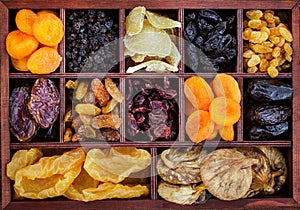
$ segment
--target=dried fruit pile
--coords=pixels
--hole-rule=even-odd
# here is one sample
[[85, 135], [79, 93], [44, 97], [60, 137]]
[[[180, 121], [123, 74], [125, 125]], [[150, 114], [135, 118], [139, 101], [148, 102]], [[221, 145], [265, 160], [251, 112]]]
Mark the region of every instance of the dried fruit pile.
[[249, 139], [254, 140], [268, 140], [286, 138], [290, 131], [289, 120], [292, 113], [291, 100], [293, 95], [293, 91], [292, 86], [280, 80], [266, 79], [257, 79], [249, 82], [247, 89], [247, 94], [250, 96], [249, 101], [252, 101], [252, 103], [248, 103], [248, 107], [246, 107], [246, 121], [249, 122], [246, 128], [248, 135]]
[[186, 99], [186, 115], [188, 115], [186, 123], [186, 132], [191, 141], [198, 143], [205, 140], [212, 140], [219, 134], [223, 140], [232, 141], [234, 138], [234, 130], [233, 125], [239, 120], [241, 113], [240, 107], [241, 95], [238, 83], [232, 76], [231, 76], [224, 73], [216, 75], [212, 82], [212, 87], [201, 77], [197, 76], [193, 76], [184, 81], [184, 92]]
[[73, 72], [77, 73], [82, 72], [113, 72], [117, 71], [117, 64], [119, 63], [118, 36], [118, 15], [117, 11], [101, 10], [87, 9], [89, 10], [66, 10], [66, 51], [65, 55], [66, 59], [66, 68], [67, 72]]
[[126, 96], [128, 103], [128, 129], [126, 137], [130, 140], [136, 140], [138, 141], [147, 139], [151, 141], [160, 140], [176, 140], [179, 130], [178, 118], [179, 110], [176, 98], [177, 92], [176, 90], [170, 88], [170, 82], [166, 77], [163, 86], [160, 86], [155, 80], [129, 80], [129, 90]]
[[128, 73], [132, 73], [145, 68], [146, 71], [152, 71], [160, 73], [165, 72], [177, 72], [179, 63], [181, 58], [180, 54], [176, 46], [176, 39], [174, 35], [174, 28], [181, 27], [181, 23], [173, 20], [165, 16], [151, 12], [140, 6], [132, 9], [126, 18], [126, 35], [124, 39], [124, 44], [125, 48], [124, 52], [125, 56], [130, 56], [135, 65], [128, 68], [126, 72]]
[[39, 78], [35, 82], [32, 88], [25, 86], [17, 87], [13, 89], [10, 98], [10, 115], [9, 113], [10, 129], [11, 133], [21, 142], [26, 142], [34, 138], [37, 134], [41, 133], [41, 136], [37, 135], [37, 139], [41, 140], [43, 131], [47, 131], [47, 135], [53, 136], [55, 132], [52, 127], [57, 119], [59, 114], [60, 104], [60, 95], [58, 90], [53, 81], [49, 79]]
[[101, 80], [97, 78], [91, 80], [85, 79], [78, 79], [75, 81], [70, 80], [66, 83], [66, 87], [70, 90], [72, 105], [66, 113], [65, 112], [64, 120], [67, 124], [63, 142], [76, 141], [96, 140], [117, 141], [121, 138], [118, 130], [122, 123], [120, 116], [119, 118], [118, 104], [123, 101], [123, 96], [119, 90], [116, 83], [111, 78], [104, 78], [104, 85]]
[[11, 58], [12, 63], [15, 69], [21, 71], [30, 71], [35, 74], [48, 74], [54, 72], [59, 66], [62, 59], [58, 52], [58, 45], [61, 41], [64, 35], [64, 29], [62, 21], [58, 18], [54, 12], [46, 10], [43, 10], [36, 13], [28, 9], [22, 9], [17, 12], [15, 20], [18, 29], [9, 33], [6, 38], [6, 49]]
[[7, 176], [15, 182], [14, 187], [15, 193], [19, 199], [27, 198], [34, 199], [45, 199], [60, 196], [64, 196], [72, 200], [89, 201], [100, 200], [114, 198], [131, 198], [149, 195], [149, 190], [145, 183], [141, 184], [134, 183], [130, 185], [126, 185], [126, 179], [133, 173], [141, 171], [147, 168], [151, 163], [151, 156], [149, 152], [143, 149], [129, 148], [114, 148], [102, 150], [98, 149], [90, 149], [87, 153], [81, 148], [69, 150], [60, 155], [46, 156], [43, 157], [43, 152], [38, 149], [34, 148], [29, 150], [19, 150], [13, 156], [11, 161], [7, 165]]
[[244, 46], [243, 48], [244, 66], [248, 73], [263, 72], [267, 72], [270, 77], [274, 78], [278, 75], [281, 70], [287, 69], [291, 67], [291, 64], [293, 51], [291, 43], [292, 43], [293, 39], [292, 35], [288, 27], [285, 23], [287, 21], [284, 14], [280, 13], [279, 12], [277, 16], [273, 10], [266, 10], [263, 12], [260, 10], [250, 10], [246, 12], [247, 19], [243, 23], [243, 27], [244, 29], [243, 34]]
[[163, 180], [158, 183], [158, 193], [164, 199], [174, 203], [183, 204], [204, 203], [212, 195], [222, 200], [234, 200], [252, 197], [258, 194], [273, 194], [279, 191], [282, 187], [287, 177], [287, 169], [285, 159], [282, 154], [277, 148], [267, 147], [249, 147], [225, 149], [218, 149], [210, 153], [202, 148], [194, 146], [186, 148], [171, 148], [163, 151], [158, 161], [157, 166], [158, 174]]
[[184, 22], [185, 26], [184, 33], [184, 37], [187, 41], [185, 43], [186, 54], [185, 66], [195, 72], [225, 72], [232, 71], [234, 68], [235, 58], [237, 53], [236, 48], [237, 42], [235, 36], [235, 15], [223, 11], [218, 13], [214, 10], [202, 9], [203, 10], [192, 11], [186, 14]]

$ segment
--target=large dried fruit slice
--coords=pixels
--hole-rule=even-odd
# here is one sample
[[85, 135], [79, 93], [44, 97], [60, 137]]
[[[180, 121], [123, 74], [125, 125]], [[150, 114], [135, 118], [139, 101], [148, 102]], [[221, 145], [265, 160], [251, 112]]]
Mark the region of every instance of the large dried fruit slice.
[[143, 28], [141, 32], [141, 33], [148, 32], [154, 32], [163, 33], [167, 33], [165, 30], [161, 29], [159, 29], [155, 27], [146, 19], [145, 18]]
[[197, 76], [192, 76], [185, 81], [184, 86], [184, 93], [186, 97], [191, 103], [194, 107], [200, 110], [208, 110], [210, 104], [214, 97], [213, 91], [212, 90], [208, 83], [201, 77]]
[[223, 74], [217, 74], [214, 79], [212, 84], [214, 92], [216, 96], [224, 96], [232, 99], [239, 103], [240, 103], [241, 99], [241, 94], [238, 83], [237, 82], [233, 77], [227, 74], [221, 73]]
[[183, 185], [179, 185], [171, 184], [167, 182], [161, 181], [158, 185], [158, 194], [164, 199], [171, 202], [184, 205], [188, 205], [190, 204], [197, 203], [205, 201], [206, 197], [205, 187], [203, 184], [199, 185], [195, 184]]
[[176, 67], [178, 66], [181, 59], [181, 56], [176, 46], [173, 42], [171, 42], [172, 48], [171, 46], [171, 51], [170, 55], [166, 57], [166, 61], [170, 64]]
[[258, 159], [248, 158], [241, 153], [233, 149], [220, 149], [214, 151], [206, 156], [201, 163], [200, 170], [201, 177], [204, 184], [208, 191], [216, 197], [222, 200], [236, 200], [242, 198], [248, 191], [252, 182], [252, 171], [251, 166], [258, 163]]
[[146, 71], [153, 71], [158, 73], [171, 72], [177, 72], [178, 70], [178, 68], [167, 63], [162, 61], [156, 60], [149, 60], [151, 61], [147, 61], [132, 67], [129, 67], [126, 72], [127, 73], [133, 73], [144, 68], [146, 68]]
[[198, 110], [194, 112], [188, 117], [186, 124], [186, 132], [190, 139], [194, 142], [198, 143], [205, 140], [213, 133], [214, 129], [214, 124], [212, 120], [208, 111]]
[[143, 27], [144, 17], [146, 12], [146, 8], [141, 6], [137, 7], [136, 7], [130, 11], [129, 15], [126, 18], [126, 34], [130, 36], [140, 33]]
[[146, 16], [149, 22], [155, 27], [159, 29], [167, 29], [179, 27], [179, 28], [181, 27], [181, 23], [179, 21], [175, 21], [169, 18], [152, 12], [146, 11]]
[[28, 9], [22, 9], [18, 11], [16, 15], [15, 21], [18, 29], [27, 34], [32, 35], [33, 35], [32, 27], [34, 23], [37, 18], [37, 14], [35, 14], [32, 10]]
[[169, 55], [170, 55], [172, 46], [171, 45], [171, 40], [168, 34], [164, 33], [148, 32], [144, 32], [146, 33], [140, 33], [133, 36], [126, 36], [124, 40], [125, 47], [130, 51], [135, 53], [136, 54], [144, 54], [150, 56], [156, 56], [165, 57]]

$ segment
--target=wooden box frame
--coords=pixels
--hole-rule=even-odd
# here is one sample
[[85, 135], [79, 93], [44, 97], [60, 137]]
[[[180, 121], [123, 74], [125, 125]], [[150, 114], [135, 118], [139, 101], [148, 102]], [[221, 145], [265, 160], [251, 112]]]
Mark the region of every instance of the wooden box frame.
[[[0, 2], [0, 24], [1, 28], [0, 35], [1, 44], [0, 48], [1, 80], [1, 158], [2, 180], [2, 209], [53, 209], [57, 208], [66, 209], [180, 209], [193, 209], [206, 208], [210, 209], [221, 208], [269, 208], [273, 207], [288, 208], [300, 208], [300, 107], [299, 103], [300, 97], [300, 33], [299, 28], [300, 22], [299, 1], [293, 0], [240, 0], [229, 0], [225, 1], [219, 0], [206, 1], [194, 0], [173, 0], [169, 1], [151, 0], [116, 1], [103, 0], [99, 1], [83, 0], [64, 1], [54, 0], [50, 2], [45, 0], [5, 0]], [[56, 9], [60, 11], [60, 16], [65, 24], [65, 9], [73, 8], [80, 9], [94, 8], [105, 9], [115, 9], [119, 11], [119, 34], [121, 39], [124, 35], [125, 11], [141, 5], [150, 10], [178, 10], [178, 20], [183, 22], [185, 9], [229, 9], [236, 10], [237, 18], [237, 31], [238, 51], [236, 71], [232, 74], [243, 88], [243, 78], [267, 78], [268, 76], [260, 73], [254, 75], [243, 72], [242, 57], [242, 22], [244, 9], [261, 9], [290, 10], [292, 20], [290, 26], [294, 37], [293, 46], [294, 50], [291, 73], [280, 73], [279, 78], [290, 78], [294, 89], [293, 102], [293, 114], [292, 119], [293, 123], [291, 140], [269, 141], [243, 141], [243, 117], [237, 125], [237, 129], [241, 130], [237, 138], [242, 141], [228, 142], [220, 142], [218, 146], [256, 146], [260, 145], [282, 147], [288, 148], [291, 153], [291, 157], [288, 164], [291, 169], [291, 197], [278, 197], [274, 196], [265, 198], [253, 198], [227, 202], [211, 198], [206, 204], [186, 206], [178, 205], [159, 199], [156, 191], [157, 187], [157, 176], [151, 176], [151, 194], [149, 198], [145, 199], [118, 200], [106, 200], [86, 203], [67, 200], [36, 200], [16, 201], [12, 199], [11, 182], [6, 176], [6, 165], [10, 159], [12, 150], [35, 147], [46, 148], [74, 148], [82, 146], [89, 148], [105, 145], [92, 143], [80, 144], [71, 144], [63, 143], [62, 139], [63, 135], [60, 131], [60, 140], [56, 143], [11, 143], [10, 138], [8, 118], [9, 114], [9, 82], [11, 78], [35, 78], [39, 76], [30, 74], [10, 73], [9, 57], [5, 48], [5, 38], [9, 31], [10, 18], [9, 11], [13, 9], [29, 8], [34, 9]], [[134, 146], [148, 148], [153, 157], [153, 164], [150, 172], [155, 175], [155, 168], [157, 149], [171, 146], [169, 142], [151, 142], [142, 144], [122, 141], [115, 143], [110, 146]], [[60, 82], [60, 91], [63, 99], [65, 96], [64, 85], [65, 79], [80, 76], [74, 73], [65, 73], [64, 58], [59, 72], [45, 76], [51, 78], [57, 78]], [[119, 67], [121, 72], [116, 76], [122, 79], [133, 77], [139, 77], [143, 75], [129, 75], [125, 73], [125, 62], [121, 60]], [[191, 74], [182, 72], [178, 73], [180, 82]], [[60, 45], [61, 56], [65, 54], [64, 39]], [[146, 74], [152, 77], [170, 76], [170, 74], [159, 75], [155, 74]], [[180, 140], [178, 146], [186, 146], [191, 144]], [[124, 47], [120, 42], [120, 53]], [[180, 52], [184, 51], [179, 42]], [[66, 108], [62, 103], [61, 112]], [[122, 86], [120, 90], [124, 91], [126, 87]], [[182, 89], [178, 95], [183, 96]], [[182, 35], [182, 28], [178, 32]], [[62, 113], [59, 120], [62, 122]], [[184, 119], [181, 113], [180, 120]], [[64, 125], [59, 125], [62, 130]], [[84, 75], [90, 77], [92, 75]]]

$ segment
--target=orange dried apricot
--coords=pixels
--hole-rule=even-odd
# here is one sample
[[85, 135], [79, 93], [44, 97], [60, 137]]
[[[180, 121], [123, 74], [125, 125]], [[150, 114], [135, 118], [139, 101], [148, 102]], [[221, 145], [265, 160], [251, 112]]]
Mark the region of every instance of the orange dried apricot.
[[210, 104], [214, 97], [214, 94], [211, 88], [207, 82], [201, 77], [197, 76], [192, 76], [185, 81], [184, 86], [184, 93], [186, 97], [191, 103], [194, 107], [200, 110], [208, 110]]
[[61, 57], [55, 49], [48, 47], [44, 47], [35, 51], [30, 57], [28, 61], [28, 68], [32, 73], [39, 74], [48, 74], [55, 71], [59, 66], [62, 59]]
[[211, 116], [211, 118], [216, 124], [225, 126], [229, 126], [234, 124], [239, 120], [241, 115], [240, 104], [233, 100], [234, 99], [223, 97], [216, 97], [211, 103], [209, 108], [209, 112]]
[[30, 56], [30, 55], [23, 58], [19, 59], [17, 59], [11, 57], [12, 64], [16, 70], [23, 71], [29, 71], [28, 66], [27, 67], [28, 60]]
[[17, 59], [21, 59], [33, 53], [38, 47], [39, 43], [37, 39], [33, 36], [25, 33], [19, 30], [14, 30], [7, 35], [6, 40], [6, 49], [9, 55], [13, 58]]
[[15, 18], [16, 25], [18, 29], [25, 33], [30, 34], [28, 35], [33, 35], [32, 27], [34, 23], [37, 18], [37, 14], [35, 14], [32, 10], [28, 9], [22, 9], [18, 11]]
[[186, 132], [189, 137], [193, 142], [198, 143], [205, 140], [209, 137], [210, 137], [214, 130], [214, 124], [210, 117], [210, 115], [208, 111], [198, 110], [194, 112], [188, 117], [186, 124]]
[[38, 16], [52, 14], [56, 16], [57, 16], [59, 15], [55, 12], [51, 10], [41, 10], [37, 12], [37, 14]]
[[43, 44], [49, 46], [56, 46], [62, 39], [64, 35], [64, 30], [62, 21], [56, 16], [53, 14], [46, 14], [42, 15], [39, 15], [36, 21], [34, 22], [33, 27], [33, 33], [37, 40]]
[[230, 141], [234, 140], [234, 130], [233, 125], [229, 126], [225, 126], [220, 129], [219, 132], [220, 135], [223, 140]]
[[238, 83], [237, 82], [233, 77], [227, 74], [223, 73], [216, 75], [212, 83], [213, 89], [214, 92], [216, 96], [224, 96], [232, 99], [239, 103], [240, 103], [241, 99], [241, 94]]

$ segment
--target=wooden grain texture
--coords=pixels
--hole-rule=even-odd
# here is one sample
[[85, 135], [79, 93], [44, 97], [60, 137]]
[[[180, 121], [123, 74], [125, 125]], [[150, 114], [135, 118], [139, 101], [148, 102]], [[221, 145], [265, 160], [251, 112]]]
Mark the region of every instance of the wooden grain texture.
[[[209, 1], [191, 0], [186, 1], [180, 0], [163, 1], [159, 0], [130, 0], [124, 1], [120, 0], [112, 1], [104, 0], [100, 1], [84, 0], [65, 1], [57, 0], [52, 1], [44, 0], [5, 0], [0, 2], [0, 23], [1, 27], [0, 36], [1, 43], [0, 48], [1, 79], [0, 83], [1, 89], [0, 111], [1, 137], [1, 148], [2, 196], [3, 206], [7, 209], [40, 209], [42, 205], [44, 209], [152, 209], [197, 209], [201, 208], [214, 209], [223, 208], [227, 209], [240, 208], [264, 209], [276, 207], [281, 208], [300, 208], [300, 108], [299, 101], [300, 94], [299, 90], [300, 86], [300, 60], [299, 1], [293, 0], [278, 1], [274, 0], [261, 1], [231, 0], [226, 1], [216, 0]], [[136, 147], [150, 149], [155, 164], [157, 160], [157, 156], [162, 149], [170, 147], [180, 147], [194, 145], [189, 141], [184, 139], [184, 116], [183, 111], [180, 118], [181, 132], [179, 142], [150, 142], [144, 141], [139, 143], [127, 141], [123, 135], [121, 142], [107, 143], [88, 142], [63, 144], [63, 137], [64, 124], [60, 124], [60, 139], [56, 142], [50, 142], [10, 143], [9, 125], [8, 120], [9, 78], [18, 79], [16, 78], [33, 79], [41, 76], [28, 73], [9, 73], [9, 58], [5, 50], [5, 38], [9, 30], [8, 9], [30, 8], [35, 9], [59, 9], [63, 21], [65, 24], [65, 8], [88, 8], [115, 9], [119, 10], [119, 38], [124, 36], [124, 25], [126, 11], [140, 5], [145, 6], [149, 9], [178, 9], [178, 16], [180, 21], [184, 21], [184, 9], [202, 8], [219, 9], [233, 9], [237, 11], [237, 27], [238, 53], [236, 71], [228, 74], [236, 77], [242, 89], [244, 79], [253, 78], [269, 78], [265, 73], [249, 74], [243, 72], [242, 43], [242, 20], [245, 9], [287, 9], [292, 11], [292, 17], [291, 26], [294, 37], [293, 47], [294, 51], [292, 67], [293, 73], [280, 73], [279, 78], [291, 78], [294, 90], [293, 107], [293, 128], [292, 141], [284, 139], [273, 141], [248, 141], [243, 138], [243, 116], [237, 126], [237, 141], [232, 142], [218, 141], [212, 141], [198, 144], [198, 146], [217, 147], [271, 146], [278, 147], [288, 151], [288, 156], [290, 177], [287, 195], [280, 194], [279, 196], [245, 199], [236, 201], [226, 202], [214, 199], [210, 199], [206, 204], [187, 206], [178, 205], [162, 200], [156, 192], [158, 179], [155, 165], [151, 165], [151, 199], [109, 200], [85, 203], [66, 200], [61, 198], [39, 201], [11, 201], [11, 183], [5, 175], [5, 167], [11, 156], [11, 150], [28, 149], [34, 147], [48, 149], [56, 148], [67, 149], [82, 147], [89, 148], [99, 147], [103, 148], [114, 147]], [[66, 73], [64, 58], [59, 72], [46, 76], [50, 78], [58, 78], [60, 82], [60, 90], [64, 99], [65, 95], [64, 83], [69, 78], [85, 77], [86, 78], [103, 77], [120, 78], [121, 84], [120, 89], [125, 92], [125, 80], [133, 78], [162, 78], [166, 76], [179, 80], [180, 98], [184, 95], [182, 89], [184, 79], [196, 74], [184, 73], [184, 66], [181, 62], [181, 71], [177, 74], [144, 74], [138, 73], [131, 75], [125, 74], [125, 63], [121, 53], [120, 54], [120, 74], [114, 74], [99, 73], [93, 74], [86, 74]], [[60, 121], [62, 121], [66, 105], [63, 98]], [[203, 73], [198, 75], [208, 78], [215, 77], [214, 73]], [[65, 52], [65, 39], [60, 45], [60, 51], [63, 56]], [[122, 104], [121, 109], [122, 116], [126, 114], [127, 107]], [[182, 54], [184, 46], [179, 42], [179, 49]], [[125, 134], [125, 126], [121, 128], [121, 133]], [[123, 44], [120, 39], [120, 52], [123, 48]], [[248, 102], [243, 99], [241, 105]], [[123, 116], [123, 124], [127, 123]], [[178, 35], [182, 36], [182, 29]], [[180, 102], [182, 109], [184, 103]]]

